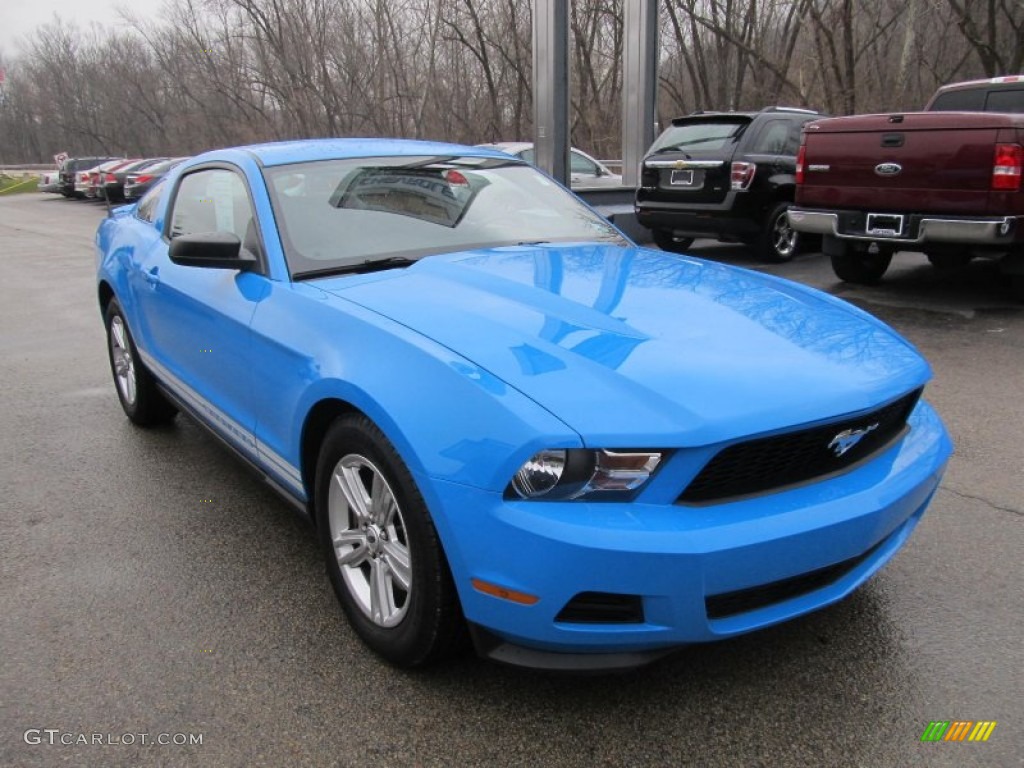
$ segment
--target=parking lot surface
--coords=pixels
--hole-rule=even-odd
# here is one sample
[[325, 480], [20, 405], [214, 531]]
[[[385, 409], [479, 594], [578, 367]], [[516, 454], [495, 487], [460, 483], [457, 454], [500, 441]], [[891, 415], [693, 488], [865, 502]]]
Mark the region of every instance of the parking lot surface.
[[[170, 428], [146, 432], [129, 426], [114, 395], [94, 286], [93, 234], [103, 206], [30, 193], [0, 199], [0, 398], [0, 765], [418, 766], [1020, 766], [1024, 749], [1021, 553], [1024, 549], [1024, 306], [1012, 302], [990, 263], [974, 263], [958, 275], [938, 275], [921, 257], [899, 256], [882, 286], [867, 289], [840, 284], [821, 255], [807, 254], [788, 264], [765, 267], [740, 248], [699, 242], [693, 253], [807, 282], [851, 301], [896, 327], [921, 349], [936, 371], [926, 394], [944, 417], [957, 447], [942, 487], [907, 547], [862, 590], [837, 606], [776, 628], [714, 645], [689, 647], [649, 668], [611, 677], [554, 676], [507, 668], [468, 657], [426, 672], [399, 672], [376, 659], [351, 632], [334, 600], [311, 528], [196, 426], [182, 417]], [[926, 726], [933, 720], [997, 721], [986, 743], [920, 742]]]

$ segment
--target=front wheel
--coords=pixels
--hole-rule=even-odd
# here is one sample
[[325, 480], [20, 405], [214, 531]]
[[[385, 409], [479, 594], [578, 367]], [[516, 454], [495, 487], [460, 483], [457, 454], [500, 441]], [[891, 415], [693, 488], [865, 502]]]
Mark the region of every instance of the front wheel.
[[675, 253], [686, 253], [694, 242], [694, 238], [686, 237], [678, 237], [668, 230], [656, 230], [652, 232], [653, 239], [656, 245], [662, 250]]
[[869, 285], [878, 283], [887, 270], [892, 260], [892, 253], [869, 254], [848, 251], [843, 254], [831, 256], [832, 267], [837, 277], [846, 282]]
[[353, 415], [339, 418], [330, 428], [322, 446], [317, 467], [315, 496], [318, 526], [330, 581], [353, 629], [370, 648], [397, 666], [413, 668], [435, 662], [457, 651], [466, 633], [457, 594], [436, 529], [410, 472], [383, 433], [365, 417]]
[[154, 378], [139, 358], [138, 352], [117, 299], [112, 299], [106, 308], [105, 319], [107, 330], [109, 360], [119, 401], [129, 420], [140, 426], [155, 426], [172, 421], [177, 413], [176, 407], [166, 399], [159, 389]]
[[764, 261], [774, 263], [781, 263], [790, 261], [798, 252], [800, 244], [800, 234], [790, 226], [787, 214], [789, 203], [781, 203], [774, 208], [766, 219], [764, 229], [757, 244], [758, 255]]

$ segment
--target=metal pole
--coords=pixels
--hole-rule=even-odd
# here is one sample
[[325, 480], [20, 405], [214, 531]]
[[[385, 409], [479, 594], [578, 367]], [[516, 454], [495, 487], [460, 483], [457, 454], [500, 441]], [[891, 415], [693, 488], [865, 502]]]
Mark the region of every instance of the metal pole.
[[623, 138], [622, 150], [623, 164], [623, 184], [628, 187], [637, 187], [640, 180], [640, 162], [654, 139], [658, 35], [658, 0], [626, 0], [624, 12], [623, 95], [622, 110]]
[[568, 26], [568, 0], [533, 0], [533, 97], [535, 164], [552, 175], [557, 180], [567, 185], [569, 181], [569, 145]]

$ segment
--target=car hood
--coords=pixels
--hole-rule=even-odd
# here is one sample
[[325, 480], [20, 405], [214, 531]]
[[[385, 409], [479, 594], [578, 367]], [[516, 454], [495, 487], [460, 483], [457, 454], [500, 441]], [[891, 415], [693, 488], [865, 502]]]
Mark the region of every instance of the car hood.
[[318, 280], [319, 288], [397, 321], [479, 365], [537, 402], [579, 433], [589, 446], [644, 447], [701, 445], [827, 419], [874, 407], [923, 385], [930, 375], [928, 365], [906, 341], [869, 315], [825, 294], [759, 273], [647, 249], [591, 244], [550, 245], [487, 249], [425, 258], [407, 269]]

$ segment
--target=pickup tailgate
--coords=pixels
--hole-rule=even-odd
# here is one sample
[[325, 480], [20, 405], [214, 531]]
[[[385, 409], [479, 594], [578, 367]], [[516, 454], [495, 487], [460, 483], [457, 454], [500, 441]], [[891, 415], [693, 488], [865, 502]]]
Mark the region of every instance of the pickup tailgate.
[[995, 145], [999, 142], [1020, 142], [1024, 116], [1007, 114], [938, 112], [895, 115], [865, 115], [825, 119], [806, 125], [804, 137], [804, 182], [797, 187], [796, 204], [807, 207], [848, 208], [877, 211], [922, 211], [962, 215], [983, 215], [989, 212]]

